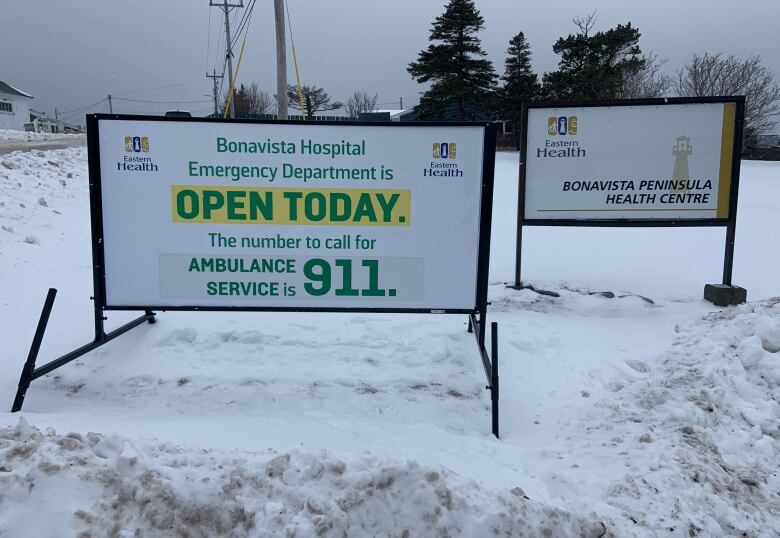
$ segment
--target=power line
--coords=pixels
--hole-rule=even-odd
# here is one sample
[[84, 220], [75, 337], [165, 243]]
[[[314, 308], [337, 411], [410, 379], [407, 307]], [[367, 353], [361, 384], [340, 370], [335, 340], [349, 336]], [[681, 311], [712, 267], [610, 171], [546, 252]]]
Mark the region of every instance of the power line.
[[164, 104], [182, 104], [203, 103], [207, 103], [212, 102], [209, 100], [194, 100], [178, 101], [174, 101], [166, 100], [168, 101], [148, 100], [144, 100], [123, 98], [119, 98], [112, 95], [112, 98], [119, 101], [136, 102], [141, 103]]
[[[254, 7], [255, 7], [256, 0], [252, 0], [252, 4], [247, 9], [248, 16], [247, 16], [243, 27], [239, 29], [235, 41], [237, 44], [242, 28], [244, 32], [242, 44], [242, 49], [243, 49], [248, 33], [251, 22]], [[237, 78], [238, 73], [236, 73]]]
[[231, 46], [235, 46], [239, 39], [239, 35], [244, 26], [246, 20], [248, 16], [249, 10], [250, 9], [246, 9], [237, 25], [235, 24], [235, 20], [233, 21], [234, 33], [231, 40]]
[[205, 82], [204, 80], [201, 79], [185, 82], [176, 83], [168, 85], [161, 86], [130, 91], [118, 93], [112, 93], [112, 96], [122, 95], [126, 95], [151, 91], [170, 88], [177, 87], [199, 83]]
[[97, 105], [106, 100], [105, 98], [104, 98], [99, 101], [93, 104], [82, 107], [75, 109], [63, 111], [60, 111], [60, 114], [66, 114], [71, 112], [80, 111]]
[[212, 13], [210, 9], [208, 10], [209, 16], [208, 22], [207, 41], [206, 64], [206, 68], [208, 68], [210, 59], [209, 57], [210, 55], [211, 27], [211, 15]]
[[248, 33], [248, 29], [256, 2], [256, 0], [252, 0], [252, 4], [245, 11], [244, 16], [240, 22], [238, 29], [233, 40], [233, 46], [241, 39], [241, 34], [245, 29], [244, 40], [246, 39], [246, 33]]
[[61, 112], [63, 114], [72, 112], [74, 113], [62, 118], [62, 121], [66, 121], [71, 118], [76, 116], [106, 101], [108, 99], [104, 98], [99, 101], [90, 105], [83, 107], [79, 109], [69, 110], [71, 111]]
[[[241, 33], [247, 30], [252, 17], [253, 11], [255, 6], [256, 0], [251, 0], [251, 5], [248, 5], [247, 9], [245, 10], [244, 15], [239, 23], [238, 30], [235, 35], [233, 44], [236, 44], [241, 38]], [[244, 34], [244, 39], [246, 38], [246, 34]]]
[[220, 82], [218, 94], [219, 95], [221, 96], [224, 85], [225, 74], [227, 65], [227, 61], [226, 58], [223, 62], [222, 70], [220, 78]]
[[229, 82], [231, 91], [226, 102], [227, 107], [225, 116], [227, 116], [228, 110], [233, 118], [235, 104], [232, 102], [235, 101], [235, 85], [239, 72], [249, 28], [250, 27], [253, 11], [257, 0], [251, 0], [252, 2], [247, 11], [247, 15], [244, 20], [244, 26], [239, 26], [236, 42], [241, 33], [242, 27], [244, 31], [242, 43], [235, 74]]
[[215, 50], [214, 65], [215, 70], [217, 66], [221, 56], [223, 59], [223, 70], [224, 68], [224, 54], [221, 53], [222, 46], [223, 32], [220, 30], [218, 30], [217, 43]]

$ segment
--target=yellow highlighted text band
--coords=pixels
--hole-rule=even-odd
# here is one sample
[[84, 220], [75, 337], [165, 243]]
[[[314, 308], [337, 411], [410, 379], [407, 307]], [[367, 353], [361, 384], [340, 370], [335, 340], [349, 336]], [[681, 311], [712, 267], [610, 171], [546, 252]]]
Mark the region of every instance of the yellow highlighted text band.
[[175, 185], [171, 189], [172, 214], [173, 222], [182, 223], [278, 224], [283, 225], [397, 226], [410, 226], [411, 192], [407, 189], [328, 189], [270, 188]]

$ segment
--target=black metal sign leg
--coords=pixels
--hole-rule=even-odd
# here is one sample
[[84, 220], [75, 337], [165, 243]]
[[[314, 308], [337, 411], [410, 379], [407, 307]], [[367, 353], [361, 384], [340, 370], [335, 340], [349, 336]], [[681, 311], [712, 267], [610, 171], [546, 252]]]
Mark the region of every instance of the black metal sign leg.
[[[523, 229], [522, 222], [518, 219], [516, 242], [515, 274], [513, 287], [518, 290], [523, 289], [521, 277], [522, 257], [522, 239]], [[522, 211], [522, 208], [518, 210]]]
[[728, 286], [732, 285], [733, 262], [734, 256], [735, 232], [736, 222], [734, 218], [727, 227], [726, 232], [726, 239], [724, 260], [723, 279], [723, 284]]
[[499, 386], [498, 363], [498, 327], [497, 322], [492, 322], [491, 327], [491, 353], [489, 357], [485, 345], [485, 318], [483, 313], [479, 313], [479, 317], [475, 314], [470, 314], [470, 326], [473, 327], [473, 331], [483, 365], [487, 381], [486, 389], [491, 390], [491, 407], [492, 433], [499, 439]]
[[486, 326], [486, 313], [484, 308], [479, 314], [479, 327], [480, 329], [478, 333], [480, 346], [484, 349], [485, 347], [485, 340], [486, 334], [485, 336]]
[[33, 378], [37, 356], [39, 352], [43, 337], [50, 315], [57, 292], [55, 288], [49, 288], [35, 333], [28, 356], [21, 374], [16, 395], [12, 407], [12, 412], [17, 412], [21, 410], [24, 400], [27, 391]]
[[94, 306], [94, 331], [95, 333], [94, 342], [98, 342], [103, 340], [105, 338], [104, 321], [106, 319], [101, 308], [100, 308], [98, 299], [93, 296]]
[[491, 326], [491, 379], [490, 383], [492, 412], [492, 432], [496, 438], [500, 438], [499, 431], [499, 386], [498, 363], [498, 324], [492, 321]]

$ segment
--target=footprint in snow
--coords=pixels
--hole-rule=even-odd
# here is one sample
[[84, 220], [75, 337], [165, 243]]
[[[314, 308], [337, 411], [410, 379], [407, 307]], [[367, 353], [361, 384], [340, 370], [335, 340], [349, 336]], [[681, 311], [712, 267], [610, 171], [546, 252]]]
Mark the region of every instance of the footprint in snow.
[[628, 359], [624, 359], [625, 364], [635, 371], [639, 373], [648, 373], [650, 370], [649, 366], [643, 361]]
[[535, 352], [538, 347], [531, 342], [523, 340], [509, 340], [509, 344], [520, 351], [531, 353]]

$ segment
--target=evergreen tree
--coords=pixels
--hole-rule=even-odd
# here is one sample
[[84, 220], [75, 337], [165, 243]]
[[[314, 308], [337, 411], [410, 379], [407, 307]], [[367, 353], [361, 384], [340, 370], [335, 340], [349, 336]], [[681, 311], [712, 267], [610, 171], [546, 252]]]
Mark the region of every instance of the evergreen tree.
[[420, 52], [417, 61], [409, 63], [408, 71], [418, 83], [432, 82], [430, 88], [424, 92], [416, 109], [418, 119], [435, 120], [451, 119], [444, 116], [455, 115], [452, 119], [463, 120], [477, 119], [480, 113], [484, 114], [489, 108], [497, 76], [490, 61], [483, 58], [487, 55], [482, 49], [477, 33], [484, 27], [484, 20], [472, 0], [450, 0], [445, 7], [445, 12], [434, 20], [429, 38], [430, 44], [427, 49]]
[[531, 64], [531, 53], [530, 46], [522, 31], [510, 40], [505, 63], [505, 73], [501, 78], [503, 82], [503, 86], [500, 91], [500, 101], [501, 119], [508, 120], [513, 123], [515, 144], [519, 147], [521, 112], [523, 103], [535, 98], [539, 95], [541, 88], [537, 75], [533, 72]]
[[625, 75], [643, 69], [645, 61], [642, 57], [638, 42], [641, 34], [630, 22], [605, 31], [589, 34], [596, 17], [592, 15], [586, 19], [574, 19], [580, 29], [579, 33], [559, 38], [553, 47], [554, 52], [561, 57], [558, 70], [544, 75], [543, 80], [545, 97], [562, 100], [593, 99], [604, 99], [615, 98], [623, 88]]

